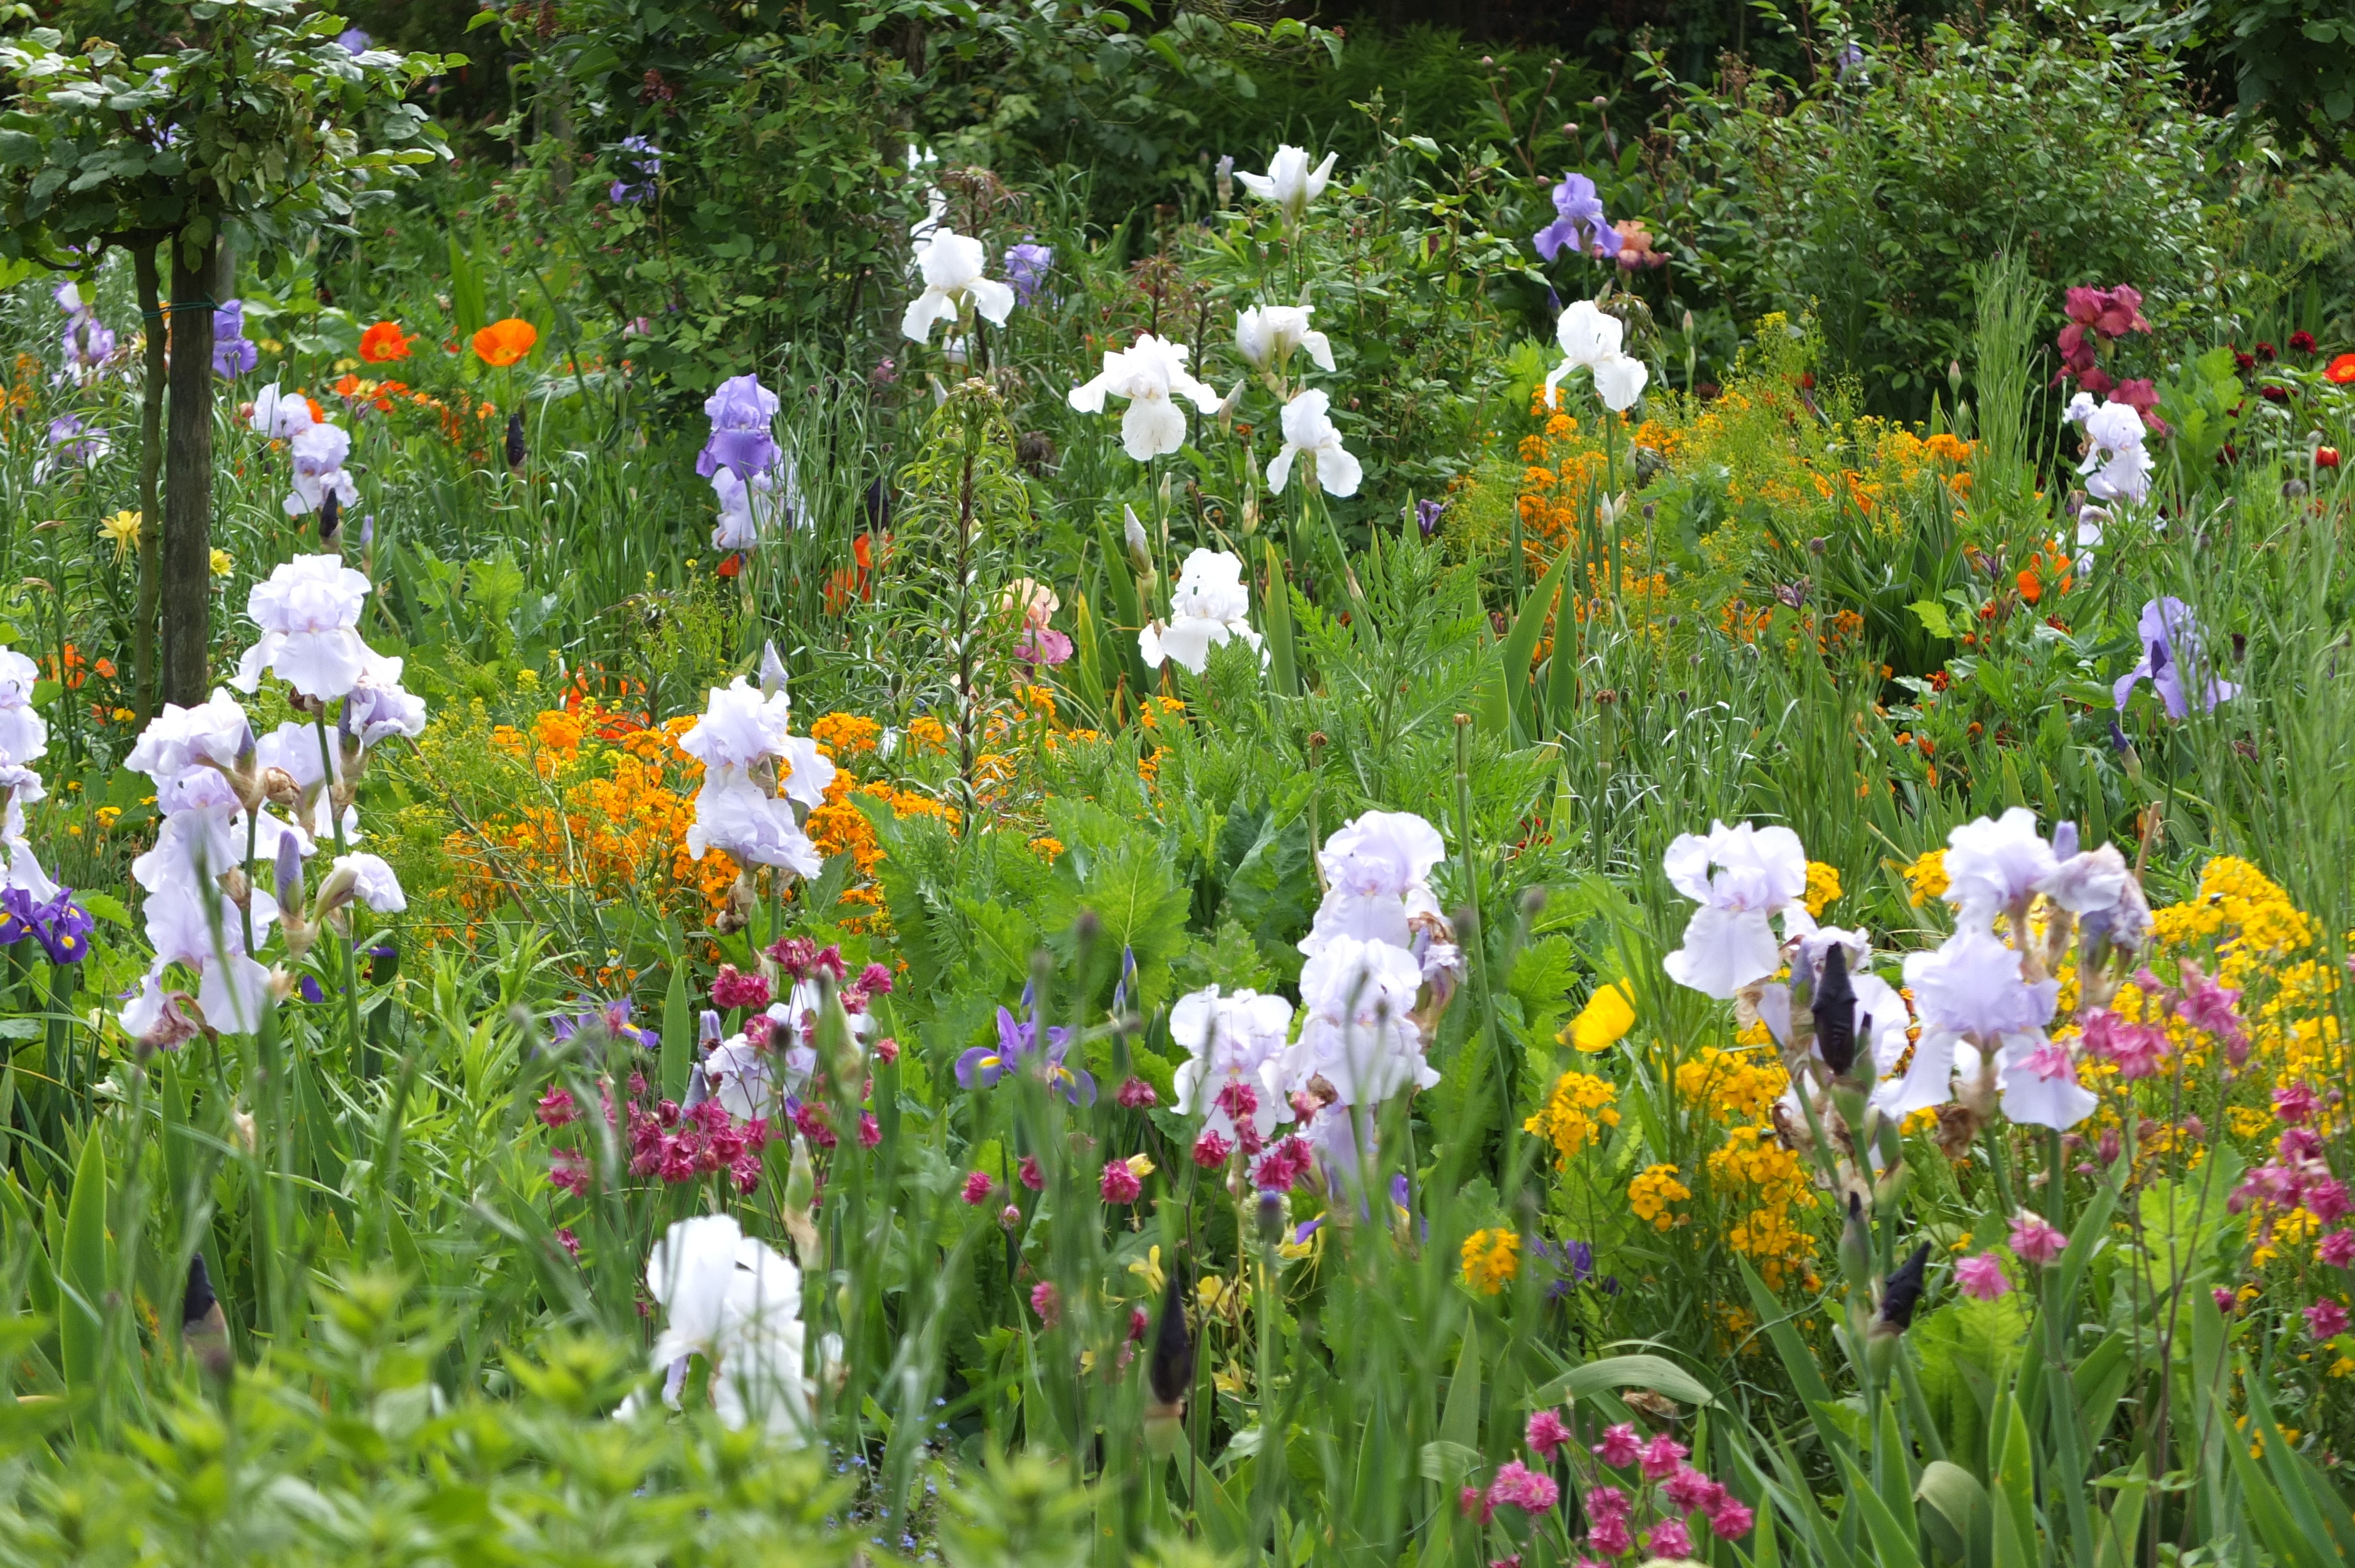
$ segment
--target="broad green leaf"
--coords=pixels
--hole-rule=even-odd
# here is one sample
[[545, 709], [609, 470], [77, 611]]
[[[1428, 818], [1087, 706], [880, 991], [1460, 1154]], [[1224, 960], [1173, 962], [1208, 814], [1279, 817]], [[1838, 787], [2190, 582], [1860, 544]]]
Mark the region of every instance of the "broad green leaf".
[[1531, 1398], [1534, 1404], [1542, 1405], [1621, 1388], [1642, 1388], [1689, 1404], [1709, 1405], [1716, 1403], [1712, 1392], [1694, 1375], [1664, 1358], [1642, 1353], [1604, 1358], [1574, 1368], [1544, 1386]]
[[60, 1283], [59, 1331], [62, 1368], [69, 1393], [87, 1397], [97, 1390], [101, 1360], [104, 1305], [110, 1287], [106, 1227], [110, 1184], [101, 1125], [94, 1123], [87, 1133], [68, 1203], [59, 1272]]

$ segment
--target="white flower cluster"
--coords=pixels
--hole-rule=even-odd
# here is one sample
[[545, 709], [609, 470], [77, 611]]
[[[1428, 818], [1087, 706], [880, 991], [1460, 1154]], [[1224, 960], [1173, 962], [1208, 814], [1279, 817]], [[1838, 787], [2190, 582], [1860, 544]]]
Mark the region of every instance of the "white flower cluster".
[[[1714, 824], [1710, 835], [1680, 834], [1663, 864], [1671, 884], [1700, 906], [1688, 923], [1682, 947], [1663, 961], [1670, 979], [1753, 1014], [1787, 1052], [1794, 1044], [1795, 990], [1803, 987], [1811, 999], [1825, 983], [1827, 957], [1838, 947], [1854, 1007], [1855, 1077], [1874, 1082], [1870, 1103], [1892, 1119], [1958, 1100], [1982, 1116], [1992, 1110], [1999, 1086], [2003, 1115], [2015, 1121], [2065, 1129], [2089, 1116], [2097, 1101], [2078, 1081], [2071, 1044], [2049, 1036], [2060, 987], [2050, 975], [2045, 946], [2030, 942], [2028, 912], [2040, 896], [2056, 911], [2055, 929], [2130, 950], [2142, 945], [2150, 923], [2140, 888], [2115, 845], [2080, 853], [2073, 826], [2043, 839], [2030, 810], [2017, 808], [1954, 829], [1945, 860], [1958, 929], [1940, 948], [1906, 956], [1902, 974], [1913, 1005], [1870, 969], [1870, 948], [1864, 932], [1818, 927], [1801, 902], [1807, 865], [1797, 836], [1786, 828]], [[1795, 1120], [1804, 1115], [1796, 1067], [1785, 1107]], [[1803, 1054], [1822, 1068], [1821, 1054], [1812, 1044]], [[1910, 1023], [1921, 1029], [1906, 1061]]]
[[790, 704], [782, 663], [772, 646], [764, 652], [762, 686], [755, 690], [740, 675], [728, 687], [710, 689], [706, 711], [680, 738], [679, 747], [705, 766], [697, 799], [697, 816], [687, 840], [688, 852], [698, 858], [712, 849], [722, 850], [745, 866], [770, 865], [806, 877], [817, 875], [823, 860], [801, 826], [808, 811], [821, 804], [837, 771], [812, 739], [789, 733]]
[[282, 504], [289, 518], [321, 510], [328, 494], [335, 495], [340, 507], [348, 508], [358, 502], [358, 490], [345, 467], [351, 450], [350, 432], [316, 416], [308, 398], [295, 393], [282, 393], [274, 381], [261, 388], [255, 397], [249, 423], [256, 433], [290, 444], [293, 470], [292, 489]]
[[2082, 391], [2074, 395], [2064, 411], [2064, 422], [2079, 427], [2084, 439], [2084, 456], [2078, 471], [2086, 478], [2086, 493], [2097, 500], [2139, 502], [2147, 497], [2154, 463], [2145, 446], [2147, 427], [2141, 412], [2134, 406], [2111, 397], [2097, 406], [2092, 395]]
[[[370, 590], [368, 579], [332, 555], [311, 555], [282, 564], [249, 593], [248, 611], [261, 635], [245, 653], [229, 685], [250, 694], [266, 673], [285, 682], [312, 721], [289, 721], [260, 738], [230, 689], [218, 687], [206, 703], [191, 707], [167, 704], [141, 734], [125, 765], [153, 780], [162, 822], [155, 845], [133, 863], [155, 960], [121, 1017], [125, 1030], [150, 1044], [175, 1045], [201, 1025], [220, 1033], [251, 1033], [273, 996], [291, 985], [257, 957], [272, 924], [283, 926], [285, 957], [299, 960], [325, 924], [356, 900], [382, 914], [405, 910], [405, 897], [391, 866], [371, 853], [341, 853], [308, 895], [304, 863], [332, 840], [341, 849], [360, 838], [356, 789], [371, 748], [389, 737], [423, 733], [425, 705], [400, 685], [403, 661], [369, 650], [357, 630]], [[199, 984], [193, 998], [167, 984], [175, 963], [197, 973]]]
[[1401, 1090], [1429, 1088], [1441, 1077], [1424, 1057], [1426, 1017], [1451, 996], [1464, 963], [1428, 879], [1447, 852], [1438, 831], [1413, 813], [1372, 811], [1347, 824], [1328, 838], [1317, 859], [1328, 891], [1300, 948], [1307, 958], [1299, 980], [1301, 1001], [1297, 1039], [1289, 1039], [1294, 1010], [1283, 999], [1245, 991], [1224, 996], [1216, 986], [1180, 1000], [1171, 1012], [1172, 1038], [1189, 1053], [1176, 1075], [1178, 1111], [1204, 1118], [1203, 1133], [1253, 1153], [1284, 1124], [1305, 1118], [1297, 1130], [1334, 1173], [1353, 1174], [1374, 1137], [1373, 1112]]

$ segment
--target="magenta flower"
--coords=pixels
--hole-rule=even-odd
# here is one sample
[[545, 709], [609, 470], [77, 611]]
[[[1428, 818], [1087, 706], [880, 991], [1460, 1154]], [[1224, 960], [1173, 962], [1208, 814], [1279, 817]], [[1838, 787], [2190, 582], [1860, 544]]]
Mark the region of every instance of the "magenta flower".
[[1116, 1094], [1116, 1101], [1123, 1108], [1150, 1108], [1157, 1105], [1157, 1093], [1152, 1085], [1140, 1077], [1131, 1076], [1124, 1081]]
[[1606, 1518], [1596, 1518], [1588, 1533], [1588, 1542], [1593, 1550], [1605, 1557], [1616, 1557], [1628, 1552], [1634, 1543], [1628, 1520], [1622, 1515]]
[[713, 1005], [723, 1012], [737, 1009], [762, 1009], [769, 1004], [772, 996], [770, 982], [760, 974], [742, 975], [733, 965], [722, 964], [713, 982], [711, 994]]
[[1029, 1300], [1033, 1310], [1047, 1327], [1054, 1327], [1060, 1320], [1060, 1293], [1052, 1281], [1040, 1281], [1030, 1292]]
[[[1572, 1442], [1572, 1434], [1557, 1414], [1550, 1409], [1532, 1412], [1527, 1422], [1526, 1441], [1529, 1448], [1542, 1460], [1550, 1462], [1557, 1451]], [[2348, 1233], [2354, 1239], [2355, 1233]]]
[[1206, 1130], [1197, 1140], [1191, 1150], [1191, 1158], [1198, 1166], [1205, 1170], [1214, 1170], [1224, 1164], [1233, 1151], [1234, 1146], [1232, 1141], [1214, 1132]]
[[1681, 1464], [1661, 1487], [1662, 1493], [1679, 1512], [1688, 1513], [1706, 1510], [1713, 1506], [1722, 1493], [1722, 1489], [1703, 1473], [1687, 1464]]
[[1100, 1181], [1100, 1194], [1106, 1202], [1123, 1204], [1133, 1202], [1142, 1192], [1141, 1181], [1125, 1160], [1114, 1160], [1104, 1165]]
[[2009, 1232], [2009, 1242], [2012, 1251], [2024, 1262], [2035, 1266], [2047, 1266], [2058, 1258], [2067, 1245], [2067, 1237], [2041, 1217], [2023, 1209], [2016, 1216]]
[[2335, 1299], [2322, 1298], [2305, 1309], [2304, 1314], [2309, 1335], [2318, 1342], [2330, 1340], [2346, 1332], [2350, 1323], [2350, 1315], [2347, 1308]]
[[2276, 1116], [2285, 1125], [2298, 1126], [2307, 1123], [2315, 1115], [2318, 1107], [2318, 1100], [2313, 1089], [2306, 1083], [2302, 1082], [2274, 1089], [2271, 1101]]
[[995, 1192], [995, 1182], [987, 1173], [975, 1170], [965, 1178], [961, 1193], [964, 1202], [977, 1207], [988, 1202]]
[[580, 1113], [576, 1100], [568, 1089], [559, 1086], [550, 1089], [538, 1103], [537, 1114], [539, 1120], [551, 1128], [565, 1127], [577, 1119]]
[[2350, 1211], [2349, 1192], [2344, 1182], [2334, 1177], [2326, 1176], [2307, 1181], [2305, 1195], [2305, 1207], [2323, 1224], [2332, 1224], [2344, 1217]]
[[1024, 1186], [1035, 1192], [1043, 1191], [1044, 1183], [1043, 1171], [1037, 1157], [1033, 1155], [1025, 1155], [1018, 1168], [1018, 1177]]
[[1559, 1499], [1559, 1487], [1550, 1477], [1529, 1470], [1520, 1461], [1513, 1460], [1501, 1466], [1488, 1490], [1487, 1504], [1491, 1510], [1499, 1506], [1511, 1506], [1531, 1515], [1549, 1511]]
[[1582, 1499], [1590, 1517], [1598, 1522], [1606, 1520], [1627, 1520], [1632, 1515], [1633, 1504], [1628, 1493], [1618, 1488], [1606, 1485], [1597, 1485], [1587, 1489]]
[[1660, 1434], [1643, 1445], [1638, 1454], [1644, 1475], [1648, 1480], [1661, 1480], [1675, 1473], [1690, 1450], [1677, 1442], [1665, 1434]]
[[1606, 1428], [1600, 1442], [1591, 1449], [1606, 1466], [1620, 1468], [1636, 1463], [1642, 1452], [1641, 1443], [1632, 1424], [1618, 1424]]
[[1690, 1557], [1694, 1547], [1688, 1527], [1681, 1519], [1669, 1519], [1656, 1524], [1645, 1538], [1646, 1549], [1655, 1556], [1681, 1559]]
[[2230, 1287], [2220, 1287], [2213, 1289], [2211, 1297], [2220, 1313], [2230, 1315], [2238, 1306], [2237, 1293]]
[[1754, 1511], [1730, 1494], [1725, 1494], [1708, 1513], [1708, 1522], [1711, 1534], [1720, 1539], [1733, 1540], [1748, 1533], [1754, 1524]]
[[2342, 1269], [2355, 1268], [2355, 1230], [2340, 1229], [2324, 1236], [2318, 1245], [2316, 1256], [2318, 1263]]
[[2083, 1032], [2086, 1052], [2095, 1059], [2114, 1063], [2123, 1079], [2133, 1080], [2156, 1075], [2169, 1049], [2165, 1029], [2158, 1025], [2130, 1022], [2106, 1009], [2088, 1016]]
[[1995, 1300], [2009, 1293], [2012, 1287], [1999, 1258], [1993, 1252], [1985, 1252], [1961, 1260], [1955, 1265], [1955, 1273], [1957, 1287], [1965, 1296], [1980, 1300]]

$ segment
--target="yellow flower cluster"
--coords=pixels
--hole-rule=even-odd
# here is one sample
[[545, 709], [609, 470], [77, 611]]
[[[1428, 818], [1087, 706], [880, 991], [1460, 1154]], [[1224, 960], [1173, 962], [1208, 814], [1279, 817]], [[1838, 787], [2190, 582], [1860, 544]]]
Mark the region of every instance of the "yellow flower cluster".
[[1809, 1200], [1808, 1183], [1797, 1153], [1779, 1144], [1764, 1127], [1740, 1127], [1730, 1130], [1725, 1144], [1708, 1157], [1708, 1170], [1718, 1191], [1734, 1203], [1752, 1205], [1727, 1228], [1728, 1245], [1752, 1260], [1771, 1289], [1805, 1278], [1816, 1249], [1816, 1237], [1792, 1224], [1791, 1210]]
[[1714, 1118], [1726, 1123], [1762, 1120], [1788, 1086], [1788, 1074], [1772, 1052], [1728, 1051], [1705, 1046], [1697, 1056], [1680, 1064], [1673, 1075], [1677, 1090], [1682, 1098], [1705, 1108]]
[[1463, 1279], [1468, 1287], [1486, 1295], [1497, 1295], [1518, 1273], [1520, 1238], [1513, 1232], [1489, 1227], [1476, 1232], [1464, 1242], [1461, 1254]]
[[1943, 896], [1950, 885], [1944, 862], [1944, 849], [1934, 849], [1924, 853], [1905, 867], [1902, 874], [1908, 885], [1910, 906], [1920, 908], [1932, 900]]
[[1615, 1107], [1616, 1086], [1603, 1077], [1571, 1071], [1557, 1079], [1543, 1107], [1525, 1120], [1524, 1130], [1550, 1140], [1557, 1153], [1557, 1169], [1566, 1169], [1569, 1160], [1599, 1142], [1604, 1127], [1617, 1127], [1622, 1117]]
[[1689, 1216], [1672, 1213], [1673, 1206], [1691, 1198], [1691, 1191], [1678, 1178], [1678, 1168], [1671, 1164], [1656, 1164], [1646, 1168], [1631, 1181], [1628, 1194], [1631, 1208], [1637, 1217], [1662, 1233], [1688, 1223]]
[[1838, 869], [1828, 863], [1811, 860], [1806, 863], [1806, 878], [1801, 899], [1810, 916], [1819, 917], [1829, 904], [1838, 899], [1843, 895]]

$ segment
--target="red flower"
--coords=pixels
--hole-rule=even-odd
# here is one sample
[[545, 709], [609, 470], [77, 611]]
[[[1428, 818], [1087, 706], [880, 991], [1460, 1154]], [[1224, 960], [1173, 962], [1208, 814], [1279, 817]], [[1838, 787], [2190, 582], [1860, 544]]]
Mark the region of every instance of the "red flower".
[[2323, 446], [2316, 449], [2315, 462], [2318, 468], [2338, 469], [2340, 464], [2340, 453], [2335, 447]]
[[411, 352], [410, 344], [414, 340], [406, 334], [398, 323], [381, 320], [367, 328], [362, 334], [358, 350], [361, 358], [370, 363], [385, 363], [409, 357]]
[[2339, 355], [2324, 371], [2325, 378], [2338, 385], [2355, 384], [2355, 353]]
[[2310, 354], [2317, 351], [2317, 342], [2310, 334], [2302, 329], [2292, 334], [2288, 341], [2288, 348], [2294, 352]]

